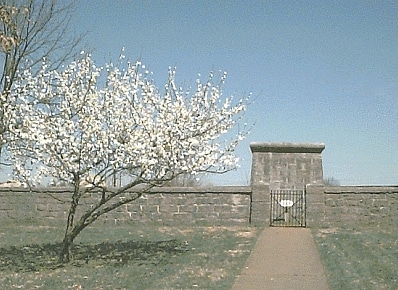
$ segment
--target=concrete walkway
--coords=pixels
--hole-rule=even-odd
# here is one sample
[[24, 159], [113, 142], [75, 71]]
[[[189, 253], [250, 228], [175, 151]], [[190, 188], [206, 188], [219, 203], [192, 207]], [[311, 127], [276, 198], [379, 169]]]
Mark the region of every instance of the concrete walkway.
[[323, 266], [320, 261], [320, 257], [312, 237], [310, 229], [306, 228], [293, 228], [271, 227], [263, 230], [259, 237], [253, 250], [246, 263], [245, 267], [241, 273], [236, 279], [232, 290], [245, 290], [268, 289], [273, 290], [282, 289], [323, 290], [328, 288]]

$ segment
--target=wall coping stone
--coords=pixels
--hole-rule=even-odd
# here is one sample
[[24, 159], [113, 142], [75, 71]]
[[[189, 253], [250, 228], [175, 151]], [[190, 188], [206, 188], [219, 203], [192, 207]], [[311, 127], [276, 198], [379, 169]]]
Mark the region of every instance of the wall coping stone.
[[255, 142], [251, 142], [250, 147], [252, 152], [262, 152], [285, 153], [321, 153], [325, 148], [325, 144], [321, 143], [273, 143]]
[[150, 193], [187, 193], [192, 194], [200, 193], [219, 194], [217, 193], [226, 194], [251, 194], [252, 190], [250, 186], [212, 186], [210, 187], [156, 187], [151, 189]]
[[[211, 186], [207, 187], [155, 187], [145, 194], [154, 194], [158, 193], [171, 194], [179, 194], [177, 193], [186, 194], [241, 194], [250, 195], [252, 191], [250, 186]], [[71, 193], [72, 187], [34, 187], [30, 188], [22, 187], [4, 187], [0, 189], [0, 194], [9, 192], [44, 193]], [[140, 191], [138, 186], [135, 189], [133, 188], [126, 191], [128, 193]], [[94, 188], [91, 192], [95, 192], [100, 191], [100, 189], [96, 190]], [[115, 188], [109, 187], [110, 191]]]
[[326, 186], [324, 190], [325, 194], [340, 194], [349, 193], [353, 194], [358, 193], [358, 194], [363, 193], [373, 193], [377, 194], [392, 193], [398, 193], [398, 186]]

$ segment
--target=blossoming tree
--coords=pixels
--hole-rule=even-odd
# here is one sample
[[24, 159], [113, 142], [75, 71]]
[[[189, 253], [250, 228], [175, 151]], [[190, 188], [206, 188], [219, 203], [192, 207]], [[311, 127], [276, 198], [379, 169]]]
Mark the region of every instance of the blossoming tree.
[[[247, 104], [247, 98], [233, 103], [231, 99], [222, 97], [221, 87], [227, 74], [222, 75], [217, 83], [211, 73], [206, 82], [198, 80], [192, 93], [179, 89], [175, 83], [175, 70], [170, 69], [167, 83], [162, 91], [156, 87], [141, 63], [108, 64], [104, 67], [97, 67], [89, 55], [83, 54], [81, 58], [59, 71], [48, 69], [49, 65], [44, 62], [39, 73], [34, 75], [28, 68], [20, 74], [12, 92], [14, 99], [7, 108], [8, 144], [9, 159], [14, 165], [15, 176], [29, 184], [38, 183], [42, 177], [50, 177], [73, 186], [62, 249], [60, 256], [60, 262], [68, 262], [70, 258], [70, 247], [77, 235], [102, 215], [138, 198], [151, 189], [182, 174], [192, 174], [204, 172], [225, 172], [235, 168], [238, 160], [233, 151], [246, 132], [241, 130], [228, 142], [220, 142], [220, 136], [235, 126]], [[106, 182], [112, 175], [122, 173], [127, 174], [126, 180], [121, 187], [106, 186]], [[92, 192], [98, 192], [98, 200], [88, 208], [81, 209], [80, 199]]]

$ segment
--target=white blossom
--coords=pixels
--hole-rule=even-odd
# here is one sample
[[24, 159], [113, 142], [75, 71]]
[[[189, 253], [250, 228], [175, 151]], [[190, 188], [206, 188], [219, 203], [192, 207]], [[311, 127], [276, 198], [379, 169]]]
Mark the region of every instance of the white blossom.
[[170, 67], [168, 81], [163, 92], [156, 87], [151, 79], [147, 78], [149, 70], [140, 62], [115, 65], [110, 63], [98, 68], [89, 55], [82, 53], [82, 58], [64, 67], [62, 71], [48, 70], [49, 65], [44, 60], [41, 71], [36, 75], [28, 69], [20, 73], [12, 91], [13, 101], [5, 110], [9, 132], [6, 136], [7, 148], [17, 177], [32, 182], [39, 182], [41, 177], [45, 176], [72, 184], [89, 179], [100, 184], [116, 172], [128, 173], [131, 183], [139, 178], [142, 182], [161, 181], [182, 173], [195, 173], [207, 171], [222, 172], [236, 168], [238, 160], [234, 152], [237, 142], [243, 139], [246, 134], [245, 130], [239, 132], [231, 142], [220, 143], [220, 137], [229, 131], [239, 120], [239, 115], [246, 110], [247, 99], [240, 100], [234, 104], [232, 98], [223, 98], [221, 87], [225, 80], [226, 73], [222, 74], [219, 85], [215, 84], [213, 72], [205, 82], [197, 79], [195, 91], [191, 94], [181, 89], [175, 84], [176, 69]]

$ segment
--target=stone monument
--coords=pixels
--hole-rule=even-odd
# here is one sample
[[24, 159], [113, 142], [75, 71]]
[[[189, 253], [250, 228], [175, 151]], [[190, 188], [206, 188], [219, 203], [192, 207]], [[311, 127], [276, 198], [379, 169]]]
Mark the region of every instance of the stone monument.
[[322, 151], [326, 148], [324, 144], [318, 143], [314, 144], [310, 143], [251, 143], [250, 147], [253, 155], [252, 160], [251, 180], [252, 192], [251, 223], [264, 225], [269, 219], [270, 195], [271, 190], [284, 189], [304, 189], [307, 184], [323, 184]]

